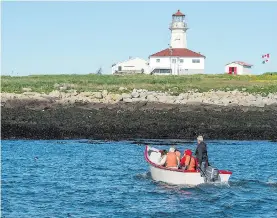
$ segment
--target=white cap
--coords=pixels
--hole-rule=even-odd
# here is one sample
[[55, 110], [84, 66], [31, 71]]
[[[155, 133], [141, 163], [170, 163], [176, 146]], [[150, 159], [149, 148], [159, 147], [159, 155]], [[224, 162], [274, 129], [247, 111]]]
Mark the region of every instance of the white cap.
[[175, 152], [175, 148], [173, 147], [172, 146], [169, 150], [169, 152]]
[[198, 141], [202, 142], [203, 140], [203, 136], [198, 136], [197, 139]]

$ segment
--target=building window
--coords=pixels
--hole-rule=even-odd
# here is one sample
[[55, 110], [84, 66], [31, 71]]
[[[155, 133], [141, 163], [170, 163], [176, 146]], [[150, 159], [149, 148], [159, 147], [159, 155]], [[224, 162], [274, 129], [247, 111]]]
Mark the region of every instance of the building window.
[[160, 73], [170, 74], [171, 72], [171, 70], [169, 69], [160, 69]]
[[200, 59], [192, 59], [192, 63], [200, 63]]
[[180, 63], [183, 63], [184, 61], [184, 59], [180, 59]]
[[176, 63], [176, 59], [172, 59], [172, 63]]
[[160, 61], [160, 59], [156, 59], [156, 62], [159, 63]]
[[154, 74], [171, 74], [171, 69], [156, 69], [151, 73]]

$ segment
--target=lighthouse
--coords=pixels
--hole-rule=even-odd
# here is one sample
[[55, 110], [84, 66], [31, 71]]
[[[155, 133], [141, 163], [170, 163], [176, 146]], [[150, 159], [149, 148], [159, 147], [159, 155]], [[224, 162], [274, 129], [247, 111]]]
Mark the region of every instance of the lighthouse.
[[185, 16], [179, 9], [177, 12], [172, 15], [172, 21], [169, 28], [171, 31], [171, 37], [170, 44], [171, 48], [187, 48], [187, 41], [186, 32], [188, 29], [187, 25], [185, 21]]
[[170, 46], [164, 49], [149, 56], [149, 73], [159, 75], [182, 75], [203, 74], [205, 66], [205, 59], [206, 57], [199, 52], [192, 51], [187, 48], [187, 42], [186, 33], [188, 29], [187, 25], [185, 21], [185, 15], [179, 10], [172, 15], [172, 20], [169, 28], [171, 31]]
[[149, 56], [149, 60], [148, 62], [137, 59], [135, 61], [131, 60], [133, 62], [127, 61], [118, 63], [118, 65], [113, 65], [113, 72], [117, 71], [119, 72], [124, 71], [123, 68], [125, 68], [125, 71], [130, 70], [134, 73], [134, 69], [138, 69], [137, 72], [142, 72], [142, 68], [144, 73], [148, 74], [159, 75], [185, 75], [200, 74], [204, 74], [205, 66], [205, 61], [206, 57], [198, 51], [196, 52], [191, 50], [187, 48], [187, 40], [186, 33], [188, 29], [187, 25], [185, 21], [185, 16], [179, 9], [176, 13], [172, 14], [172, 19], [169, 28], [171, 32], [170, 43], [167, 47]]

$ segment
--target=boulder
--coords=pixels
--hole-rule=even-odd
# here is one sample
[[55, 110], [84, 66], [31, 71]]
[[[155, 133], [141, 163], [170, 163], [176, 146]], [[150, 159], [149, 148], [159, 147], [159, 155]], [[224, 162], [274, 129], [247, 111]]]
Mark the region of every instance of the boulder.
[[103, 98], [104, 98], [108, 95], [108, 91], [107, 90], [103, 90], [102, 93]]
[[158, 96], [158, 100], [159, 102], [173, 104], [174, 103], [176, 99], [175, 96]]
[[103, 97], [101, 92], [93, 92], [93, 97], [97, 99], [102, 99]]
[[130, 98], [123, 98], [123, 102], [130, 103], [134, 101]]
[[152, 102], [158, 101], [157, 97], [153, 95], [149, 95], [145, 98], [149, 101]]
[[142, 97], [146, 98], [147, 97], [147, 93], [145, 92], [141, 92], [140, 91], [139, 96]]
[[125, 87], [121, 87], [120, 86], [119, 91], [123, 91], [128, 89]]
[[94, 93], [90, 92], [82, 92], [78, 95], [88, 97], [94, 96]]
[[130, 98], [131, 100], [132, 96], [132, 95], [127, 93], [123, 93], [122, 96], [123, 99]]
[[22, 88], [22, 91], [25, 92], [31, 92], [32, 90], [33, 89], [29, 88], [25, 87], [27, 88]]
[[121, 101], [123, 99], [122, 96], [123, 95], [117, 94], [111, 94], [108, 96], [111, 96], [111, 99], [114, 101]]
[[106, 95], [105, 97], [103, 96], [105, 101], [109, 101], [113, 100], [112, 96], [110, 95]]
[[[68, 96], [77, 96], [78, 94], [77, 90], [71, 89], [66, 91], [68, 92], [67, 93], [71, 94]], [[91, 92], [91, 94], [92, 94], [92, 93]]]
[[141, 95], [137, 92], [134, 92], [134, 91], [131, 93], [132, 97], [133, 98], [137, 98]]
[[60, 98], [61, 97], [61, 93], [59, 91], [55, 90], [49, 93], [50, 98], [51, 97], [55, 97]]
[[21, 94], [24, 94], [22, 95], [31, 96], [38, 96], [41, 94], [34, 92], [25, 92]]

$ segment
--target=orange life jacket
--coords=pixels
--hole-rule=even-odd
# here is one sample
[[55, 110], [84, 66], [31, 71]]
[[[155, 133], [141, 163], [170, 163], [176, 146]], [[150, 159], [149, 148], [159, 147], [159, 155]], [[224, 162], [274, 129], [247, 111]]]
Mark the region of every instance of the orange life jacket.
[[177, 158], [177, 156], [175, 152], [168, 152], [167, 155], [166, 163], [166, 167], [177, 167], [178, 163]]
[[177, 156], [179, 159], [180, 161], [181, 157], [181, 152], [179, 151], [177, 151], [175, 152]]
[[196, 164], [196, 162], [194, 157], [189, 155], [185, 155], [185, 166], [187, 166], [187, 170], [195, 170]]

